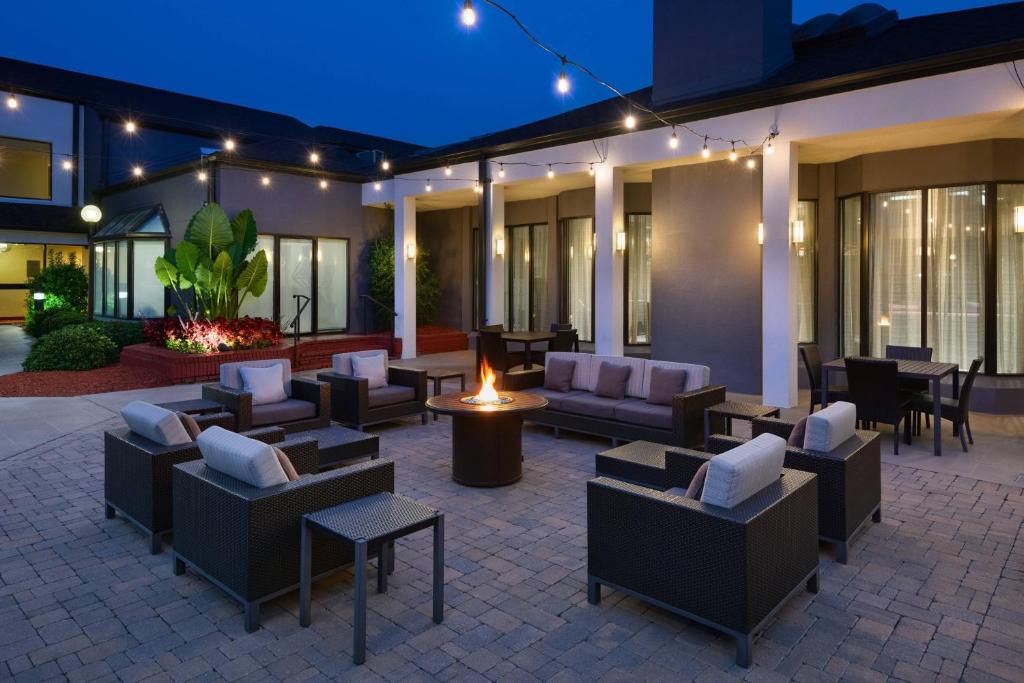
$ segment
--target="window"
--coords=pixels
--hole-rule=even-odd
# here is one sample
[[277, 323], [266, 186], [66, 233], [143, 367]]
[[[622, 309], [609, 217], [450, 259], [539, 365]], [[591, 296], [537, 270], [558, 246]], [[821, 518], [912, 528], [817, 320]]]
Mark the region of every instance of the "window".
[[43, 142], [0, 137], [0, 196], [9, 198], [47, 200], [52, 199], [51, 182], [51, 144]]
[[999, 184], [996, 190], [996, 331], [996, 343], [997, 373], [1024, 373], [1024, 184]]
[[506, 259], [506, 278], [507, 296], [505, 317], [508, 329], [512, 331], [524, 331], [546, 327], [547, 273], [547, 224], [506, 227], [507, 252]]
[[269, 319], [274, 319], [274, 237], [270, 235], [258, 235], [255, 251], [264, 250], [268, 261], [268, 280], [266, 288], [260, 297], [246, 296], [241, 303], [239, 312], [241, 316], [259, 317]]
[[626, 218], [626, 257], [627, 307], [626, 311], [627, 325], [627, 344], [644, 345], [651, 343], [651, 294], [652, 218], [650, 214], [629, 214]]
[[921, 227], [922, 195], [919, 191], [874, 194], [871, 199], [871, 240], [870, 269], [871, 277], [870, 332], [870, 355], [884, 358], [886, 345], [921, 346], [922, 231]]
[[861, 198], [856, 196], [840, 200], [840, 307], [841, 313], [840, 356], [861, 355], [861, 322], [860, 318], [862, 225], [861, 214]]
[[[301, 303], [297, 304], [296, 294], [312, 298], [313, 294], [312, 283], [313, 270], [312, 265], [313, 239], [279, 238], [280, 263], [279, 306], [282, 329], [287, 332], [294, 332], [290, 326]], [[312, 301], [303, 311], [300, 318], [300, 332], [312, 332]]]
[[593, 218], [589, 217], [564, 219], [562, 226], [562, 244], [564, 268], [563, 273], [563, 294], [564, 320], [572, 325], [578, 332], [580, 341], [593, 342], [594, 238]]
[[132, 283], [133, 309], [132, 314], [133, 318], [144, 318], [161, 317], [165, 315], [165, 289], [157, 277], [154, 266], [156, 259], [165, 253], [165, 244], [163, 240], [133, 240], [133, 258], [135, 265], [133, 272]]
[[812, 342], [816, 340], [816, 257], [817, 231], [816, 227], [817, 201], [799, 201], [797, 207], [797, 221], [802, 222], [803, 228], [802, 242], [795, 244], [798, 266], [797, 315], [798, 321], [798, 342]]
[[44, 256], [44, 245], [37, 244], [0, 243], [0, 318], [23, 318], [26, 310], [26, 280], [34, 274], [39, 272]]
[[96, 243], [93, 247], [93, 314], [97, 316], [123, 319], [161, 317], [165, 314], [165, 290], [156, 277], [154, 266], [157, 257], [164, 254], [166, 247], [166, 239], [146, 239], [114, 240]]
[[343, 239], [318, 238], [317, 243], [317, 331], [347, 329], [348, 299], [348, 241]]

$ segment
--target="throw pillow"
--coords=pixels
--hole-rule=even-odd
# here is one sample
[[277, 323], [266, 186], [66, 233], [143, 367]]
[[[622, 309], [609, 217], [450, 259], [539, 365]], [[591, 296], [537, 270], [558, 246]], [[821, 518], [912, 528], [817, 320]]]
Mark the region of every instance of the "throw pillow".
[[798, 448], [803, 448], [803, 445], [806, 431], [807, 421], [807, 416], [804, 416], [795, 424], [787, 440], [787, 445]]
[[594, 391], [597, 396], [620, 400], [625, 397], [626, 387], [631, 370], [630, 366], [604, 362], [599, 367], [597, 380]]
[[251, 394], [253, 405], [273, 404], [285, 401], [287, 397], [284, 386], [282, 366], [277, 364], [264, 367], [242, 367], [238, 369], [243, 383], [242, 390]]
[[353, 376], [368, 379], [368, 389], [374, 389], [384, 387], [388, 385], [387, 378], [387, 372], [383, 356], [379, 355], [371, 356], [353, 356], [351, 359], [353, 370]]
[[125, 405], [120, 411], [123, 418], [132, 432], [164, 446], [169, 446], [186, 444], [192, 441], [176, 413], [156, 405], [136, 400]]
[[565, 393], [571, 391], [571, 383], [576, 364], [576, 360], [553, 358], [548, 361], [545, 371], [544, 388]]
[[190, 415], [179, 411], [177, 414], [183, 426], [194, 442], [201, 432], [201, 429], [195, 419]]
[[283, 470], [289, 481], [295, 481], [299, 479], [299, 476], [288, 456], [283, 450], [275, 446], [272, 447], [272, 448]]
[[651, 404], [664, 405], [672, 405], [674, 395], [683, 392], [686, 380], [686, 370], [681, 368], [670, 368], [659, 366], [653, 366], [651, 370], [650, 390], [646, 401]]
[[700, 500], [703, 490], [708, 470], [710, 465], [710, 461], [705, 461], [698, 469], [692, 479], [685, 493], [685, 497], [695, 500]]

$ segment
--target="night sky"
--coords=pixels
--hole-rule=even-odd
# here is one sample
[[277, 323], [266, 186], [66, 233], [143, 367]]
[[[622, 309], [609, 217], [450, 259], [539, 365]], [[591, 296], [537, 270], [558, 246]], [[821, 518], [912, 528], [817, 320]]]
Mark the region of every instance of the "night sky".
[[[289, 114], [311, 124], [324, 124], [431, 145], [458, 140], [549, 116], [606, 97], [608, 92], [570, 71], [574, 89], [564, 98], [553, 90], [560, 64], [528, 41], [505, 16], [477, 0], [478, 26], [468, 31], [457, 21], [463, 0], [325, 0], [289, 2], [274, 0], [99, 0], [86, 5], [79, 0], [5, 3], [1, 55]], [[650, 85], [652, 0], [504, 0], [505, 5], [542, 39], [626, 91]], [[897, 9], [902, 17], [995, 4], [981, 0], [889, 0], [881, 4]], [[857, 0], [794, 0], [795, 23], [825, 12], [843, 12]], [[709, 26], [708, 31], [729, 30], [724, 26]]]

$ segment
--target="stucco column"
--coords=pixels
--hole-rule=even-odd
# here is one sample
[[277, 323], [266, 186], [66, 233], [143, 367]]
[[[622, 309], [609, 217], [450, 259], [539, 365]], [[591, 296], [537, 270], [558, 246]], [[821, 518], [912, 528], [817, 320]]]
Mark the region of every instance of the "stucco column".
[[616, 250], [617, 234], [624, 231], [624, 169], [612, 167], [608, 164], [600, 164], [595, 170], [595, 273], [594, 313], [595, 329], [595, 353], [602, 355], [622, 355], [624, 350], [624, 253]]
[[395, 270], [394, 289], [395, 297], [394, 308], [397, 314], [395, 321], [395, 334], [402, 339], [402, 359], [416, 358], [416, 258], [409, 258], [409, 245], [416, 246], [416, 197], [399, 195], [395, 200], [394, 234]]
[[505, 256], [497, 254], [498, 244], [500, 239], [503, 250], [507, 250], [509, 245], [505, 241], [505, 219], [504, 186], [492, 182], [486, 184], [484, 201], [488, 203], [487, 212], [488, 222], [485, 227], [482, 247], [486, 256], [486, 272], [482, 284], [486, 290], [483, 294], [486, 298], [486, 317], [485, 324], [491, 325], [504, 323], [505, 301]]
[[790, 226], [797, 214], [798, 186], [798, 152], [795, 144], [776, 140], [773, 154], [763, 155], [763, 208], [764, 238], [762, 268], [762, 391], [764, 404], [781, 407], [792, 407], [798, 403], [797, 362], [797, 263], [791, 243]]

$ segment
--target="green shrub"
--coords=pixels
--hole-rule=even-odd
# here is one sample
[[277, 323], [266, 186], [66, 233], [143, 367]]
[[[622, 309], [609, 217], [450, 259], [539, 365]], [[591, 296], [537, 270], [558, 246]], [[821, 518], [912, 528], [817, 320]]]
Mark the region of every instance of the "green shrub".
[[68, 326], [55, 331], [36, 341], [23, 364], [23, 370], [32, 372], [51, 370], [85, 370], [103, 367], [117, 361], [119, 356], [117, 345], [92, 324]]
[[138, 323], [123, 321], [97, 321], [89, 325], [95, 329], [115, 343], [119, 351], [126, 346], [136, 344], [140, 344], [144, 342], [142, 326]]
[[[394, 306], [394, 287], [395, 265], [393, 239], [380, 238], [369, 242], [369, 287], [370, 295], [388, 307]], [[439, 306], [441, 291], [440, 279], [430, 266], [430, 253], [421, 246], [417, 245], [416, 278], [416, 300], [417, 326], [423, 326], [433, 323]], [[394, 322], [393, 314], [375, 305], [367, 301], [364, 306], [371, 306], [379, 329], [392, 329]]]
[[45, 267], [35, 276], [25, 281], [28, 292], [26, 299], [26, 322], [30, 324], [36, 314], [33, 294], [39, 290], [45, 293], [43, 309], [64, 308], [85, 312], [88, 304], [88, 277], [82, 265], [74, 257], [67, 259], [59, 252], [51, 257]]
[[54, 331], [70, 325], [82, 324], [88, 322], [88, 316], [83, 312], [68, 308], [59, 307], [46, 309], [35, 313], [30, 320], [26, 321], [25, 331], [33, 337], [41, 337]]

